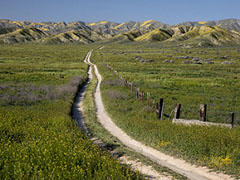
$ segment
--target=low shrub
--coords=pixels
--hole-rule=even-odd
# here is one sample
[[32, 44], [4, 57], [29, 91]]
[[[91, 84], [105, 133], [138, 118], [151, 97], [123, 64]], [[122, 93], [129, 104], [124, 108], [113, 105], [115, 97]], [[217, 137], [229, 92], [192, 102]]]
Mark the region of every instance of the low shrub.
[[113, 99], [120, 100], [127, 100], [129, 98], [127, 94], [123, 92], [116, 90], [107, 90], [105, 93], [106, 96], [110, 99], [115, 100]]

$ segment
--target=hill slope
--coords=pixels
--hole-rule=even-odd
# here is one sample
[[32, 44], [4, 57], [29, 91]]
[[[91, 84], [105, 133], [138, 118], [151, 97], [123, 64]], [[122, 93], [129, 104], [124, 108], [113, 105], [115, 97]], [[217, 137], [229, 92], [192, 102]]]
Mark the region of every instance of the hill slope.
[[193, 43], [197, 43], [201, 42], [202, 43], [206, 42], [213, 45], [230, 44], [228, 43], [235, 44], [240, 44], [240, 33], [232, 30], [231, 31], [215, 26], [213, 27], [204, 25], [204, 26], [197, 27], [189, 26], [176, 26], [171, 28], [163, 29], [156, 29], [152, 31], [146, 33], [134, 39], [134, 41], [161, 41], [176, 42], [185, 41]]
[[[48, 36], [48, 34], [36, 28], [26, 28], [22, 29], [18, 29], [12, 32], [11, 31], [4, 33], [0, 34], [0, 44], [7, 44], [22, 43], [30, 41], [35, 41]], [[4, 29], [7, 31], [7, 28]]]
[[3, 28], [13, 28], [17, 29], [30, 28], [36, 28], [44, 32], [51, 34], [57, 34], [63, 32], [74, 30], [78, 30], [82, 29], [91, 30], [91, 28], [87, 26], [84, 22], [80, 21], [76, 21], [71, 23], [61, 22], [56, 22], [58, 23], [52, 22], [39, 22], [35, 23], [30, 21], [18, 21], [4, 20], [0, 20], [0, 29]]
[[143, 35], [143, 33], [139, 31], [133, 31], [131, 32], [132, 31], [116, 35], [110, 38], [106, 39], [101, 42], [106, 43], [121, 43], [132, 42], [137, 38]]
[[88, 30], [79, 30], [77, 31], [70, 31], [51, 36], [43, 39], [39, 42], [54, 44], [65, 43], [81, 43], [86, 44], [91, 43], [109, 38], [112, 36], [107, 34], [102, 34], [94, 31]]

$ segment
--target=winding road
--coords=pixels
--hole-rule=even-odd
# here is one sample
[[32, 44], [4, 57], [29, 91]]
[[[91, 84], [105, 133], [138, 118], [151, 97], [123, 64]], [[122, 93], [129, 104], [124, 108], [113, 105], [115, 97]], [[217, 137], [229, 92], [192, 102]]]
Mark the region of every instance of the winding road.
[[[116, 137], [125, 145], [135, 151], [141, 154], [162, 166], [166, 167], [190, 179], [195, 180], [227, 180], [234, 179], [229, 176], [223, 173], [211, 172], [210, 169], [193, 165], [183, 160], [179, 159], [173, 157], [160, 152], [152, 148], [145, 145], [140, 142], [135, 140], [130, 137], [124, 132], [116, 126], [105, 110], [102, 100], [101, 94], [100, 87], [102, 80], [102, 78], [98, 70], [97, 66], [90, 61], [92, 51], [90, 51], [86, 57], [84, 62], [90, 65], [90, 68], [93, 67], [98, 81], [95, 94], [95, 102], [97, 110], [97, 116], [100, 122], [106, 130], [108, 130], [112, 135]], [[83, 122], [81, 117], [78, 121], [80, 125], [86, 129]], [[89, 71], [89, 82], [92, 77], [91, 71]], [[81, 105], [77, 108], [81, 109]], [[83, 92], [84, 94], [84, 89]]]

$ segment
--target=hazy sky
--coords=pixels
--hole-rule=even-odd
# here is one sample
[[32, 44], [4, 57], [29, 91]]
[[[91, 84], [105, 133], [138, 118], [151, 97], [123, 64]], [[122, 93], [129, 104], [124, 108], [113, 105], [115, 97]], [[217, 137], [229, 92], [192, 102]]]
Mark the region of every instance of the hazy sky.
[[118, 22], [131, 21], [129, 20], [138, 21], [142, 21], [151, 19], [163, 22], [167, 24], [175, 24], [186, 21], [194, 21], [217, 20], [229, 18], [235, 18], [240, 19], [240, 0], [0, 0], [0, 19], [20, 20], [43, 21], [64, 21], [69, 22], [79, 20], [89, 22], [93, 22], [102, 20], [106, 20]]

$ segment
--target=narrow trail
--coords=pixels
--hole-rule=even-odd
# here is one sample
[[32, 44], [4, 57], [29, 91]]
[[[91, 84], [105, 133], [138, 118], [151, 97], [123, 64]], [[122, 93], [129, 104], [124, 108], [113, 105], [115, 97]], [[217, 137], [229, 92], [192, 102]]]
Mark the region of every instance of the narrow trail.
[[[92, 66], [89, 66], [88, 73], [88, 79], [87, 81], [79, 92], [77, 93], [75, 101], [72, 108], [72, 118], [76, 121], [78, 126], [81, 128], [84, 133], [89, 134], [83, 120], [83, 114], [82, 116], [83, 108], [83, 99], [85, 92], [86, 89], [89, 83], [91, 82], [92, 78]], [[87, 60], [90, 59], [90, 58], [92, 51], [89, 51], [84, 60], [84, 63], [88, 64]]]
[[114, 136], [118, 138], [123, 144], [137, 152], [147, 157], [160, 165], [168, 168], [193, 180], [227, 180], [234, 179], [227, 175], [222, 173], [210, 172], [210, 169], [203, 167], [198, 167], [187, 162], [183, 160], [179, 159], [173, 157], [160, 152], [137, 141], [128, 136], [128, 135], [115, 125], [105, 110], [102, 100], [101, 94], [100, 87], [102, 80], [101, 76], [96, 65], [91, 63], [90, 59], [91, 51], [89, 56], [85, 62], [94, 67], [95, 71], [98, 81], [95, 94], [95, 100], [97, 111], [97, 116], [100, 122], [104, 127], [107, 130]]

